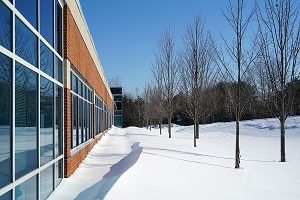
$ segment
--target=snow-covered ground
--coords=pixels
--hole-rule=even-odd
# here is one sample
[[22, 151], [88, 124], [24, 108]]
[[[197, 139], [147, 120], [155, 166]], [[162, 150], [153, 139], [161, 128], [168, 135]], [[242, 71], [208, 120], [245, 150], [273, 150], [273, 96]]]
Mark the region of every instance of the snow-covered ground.
[[292, 117], [287, 120], [286, 140], [286, 147], [287, 163], [280, 163], [280, 146], [279, 123], [277, 119], [246, 121], [241, 122], [241, 136], [240, 140], [241, 154], [241, 169], [234, 169], [235, 131], [235, 122], [200, 125], [200, 138], [197, 142], [197, 147], [193, 148], [193, 127], [176, 127], [172, 128], [173, 136], [170, 140], [167, 135], [167, 128], [163, 129], [163, 134], [159, 136], [159, 130], [155, 128], [151, 131], [141, 128], [130, 127], [125, 129], [112, 128], [93, 149], [81, 165], [71, 177], [64, 180], [50, 197], [50, 199], [80, 199], [143, 200], [167, 200], [213, 199], [220, 200], [244, 199], [296, 200], [300, 200], [300, 117]]

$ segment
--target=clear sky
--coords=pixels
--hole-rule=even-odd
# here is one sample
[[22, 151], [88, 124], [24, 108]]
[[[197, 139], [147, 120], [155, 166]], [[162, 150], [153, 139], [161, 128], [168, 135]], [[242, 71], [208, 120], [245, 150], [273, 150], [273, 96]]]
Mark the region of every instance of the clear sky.
[[181, 35], [184, 33], [186, 25], [192, 21], [194, 16], [199, 14], [202, 18], [205, 24], [205, 28], [210, 31], [217, 41], [221, 41], [220, 36], [220, 32], [229, 38], [232, 32], [228, 28], [228, 24], [222, 14], [221, 9], [225, 9], [229, 1], [223, 0], [105, 0], [80, 0], [81, 6], [91, 33], [107, 78], [109, 79], [117, 76], [121, 78], [122, 85], [125, 91], [133, 93], [138, 86], [140, 92], [146, 83], [152, 79], [151, 64], [154, 59], [154, 54], [158, 38], [165, 28], [169, 26], [174, 31], [177, 47], [181, 47]]

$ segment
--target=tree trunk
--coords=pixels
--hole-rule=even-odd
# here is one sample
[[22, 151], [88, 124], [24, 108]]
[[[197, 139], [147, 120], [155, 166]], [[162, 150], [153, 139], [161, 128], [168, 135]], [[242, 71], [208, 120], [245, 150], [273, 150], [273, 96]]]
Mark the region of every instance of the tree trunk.
[[236, 121], [236, 145], [235, 160], [235, 168], [240, 168], [240, 155], [239, 140], [239, 119], [237, 116]]
[[285, 118], [284, 117], [280, 119], [280, 123], [281, 137], [281, 162], [286, 162], [285, 149], [285, 129], [284, 124], [285, 126], [285, 120], [284, 120]]
[[150, 132], [151, 130], [151, 120], [150, 122]]
[[199, 121], [197, 119], [195, 126], [196, 124], [196, 139], [199, 139]]
[[160, 120], [159, 127], [160, 131], [160, 135], [162, 135], [162, 122]]
[[172, 118], [170, 113], [169, 112], [168, 123], [168, 128], [169, 138], [171, 138], [171, 118]]
[[196, 140], [197, 134], [196, 136], [197, 129], [196, 131], [197, 127], [196, 129], [197, 124], [197, 120], [195, 118], [194, 123], [194, 147], [196, 147]]

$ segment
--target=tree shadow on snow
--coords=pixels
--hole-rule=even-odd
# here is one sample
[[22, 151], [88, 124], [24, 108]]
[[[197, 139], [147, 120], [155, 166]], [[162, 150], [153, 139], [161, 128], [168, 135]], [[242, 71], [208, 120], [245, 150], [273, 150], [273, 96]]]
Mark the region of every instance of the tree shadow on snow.
[[131, 152], [117, 163], [115, 164], [111, 167], [109, 172], [103, 176], [103, 179], [98, 182], [97, 183], [81, 192], [75, 199], [78, 200], [99, 199], [97, 200], [104, 199], [104, 198], [113, 186], [118, 180], [122, 174], [126, 172], [129, 169], [136, 163], [139, 158], [141, 153], [142, 153], [143, 148], [139, 146], [139, 142], [135, 142], [131, 147]]
[[[170, 149], [157, 148], [149, 147], [144, 147], [144, 149], [153, 150], [163, 151], [175, 153], [180, 154], [185, 154], [195, 156], [207, 157], [219, 159], [230, 160], [235, 160], [235, 158], [234, 157], [230, 157], [218, 156], [206, 154], [196, 153], [183, 151]], [[279, 162], [275, 160], [261, 160], [249, 159], [241, 158], [242, 161], [251, 162], [262, 162], [266, 163], [273, 162]]]

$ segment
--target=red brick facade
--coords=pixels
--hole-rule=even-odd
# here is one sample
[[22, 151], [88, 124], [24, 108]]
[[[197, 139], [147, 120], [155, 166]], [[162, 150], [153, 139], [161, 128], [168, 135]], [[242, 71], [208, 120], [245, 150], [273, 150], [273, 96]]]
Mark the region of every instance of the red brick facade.
[[[91, 56], [87, 46], [72, 15], [70, 10], [66, 4], [64, 7], [64, 56], [71, 64], [73, 68], [79, 73], [92, 88], [96, 93], [100, 95], [105, 103], [112, 109], [113, 107], [113, 101], [110, 96], [102, 79]], [[65, 87], [64, 92], [64, 127], [65, 136], [64, 140], [65, 150], [64, 148], [65, 160], [65, 177], [69, 177], [73, 173], [89, 152], [95, 144], [99, 141], [101, 137], [94, 137], [92, 141], [76, 151], [71, 154], [71, 94], [69, 88]], [[93, 121], [95, 125], [95, 109], [93, 109]], [[95, 126], [93, 126], [93, 136], [95, 136]]]

